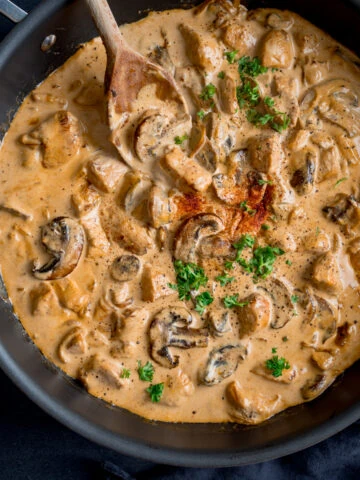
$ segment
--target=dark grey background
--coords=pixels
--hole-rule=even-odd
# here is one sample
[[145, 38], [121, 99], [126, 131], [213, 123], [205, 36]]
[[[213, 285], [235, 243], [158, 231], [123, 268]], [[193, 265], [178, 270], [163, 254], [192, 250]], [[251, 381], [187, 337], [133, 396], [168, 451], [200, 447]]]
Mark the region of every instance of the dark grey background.
[[[122, 456], [104, 448], [98, 446], [74, 433], [50, 417], [34, 404], [0, 371], [0, 480], [81, 480], [106, 479], [143, 480], [147, 479], [168, 480], [236, 480], [298, 480], [302, 479], [331, 480], [335, 479], [344, 480], [360, 479], [360, 421], [330, 439], [302, 452], [269, 462], [245, 467], [221, 469], [196, 469], [169, 467]], [[13, 24], [0, 15], [0, 42], [11, 29]], [[39, 0], [17, 0], [17, 4], [27, 11], [39, 3]], [[141, 459], [141, 450], [137, 453]]]

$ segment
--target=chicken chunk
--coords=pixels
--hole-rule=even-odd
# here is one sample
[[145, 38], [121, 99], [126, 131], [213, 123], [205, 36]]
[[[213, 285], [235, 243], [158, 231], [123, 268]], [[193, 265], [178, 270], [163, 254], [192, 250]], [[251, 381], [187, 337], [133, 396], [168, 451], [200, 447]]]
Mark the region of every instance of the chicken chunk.
[[237, 314], [239, 322], [239, 333], [241, 338], [259, 331], [265, 328], [270, 324], [272, 313], [272, 302], [267, 296], [260, 294], [252, 294], [243, 301], [248, 303], [243, 307], [237, 307]]
[[90, 306], [90, 302], [89, 295], [85, 294], [84, 293], [79, 286], [75, 281], [68, 278], [64, 278], [55, 283], [54, 287], [57, 293], [60, 303], [65, 307], [82, 316], [86, 313]]
[[340, 292], [343, 288], [341, 278], [341, 273], [339, 264], [337, 259], [335, 255], [331, 252], [327, 252], [316, 260], [313, 266], [312, 279], [314, 285], [321, 290], [323, 290], [331, 294], [335, 294]]
[[238, 56], [249, 55], [249, 50], [254, 49], [256, 42], [256, 38], [251, 30], [251, 26], [243, 24], [232, 23], [225, 28], [223, 35], [223, 42], [233, 50], [238, 50]]
[[351, 264], [358, 278], [360, 278], [360, 237], [356, 237], [350, 244], [348, 250], [349, 255]]
[[335, 358], [333, 354], [327, 351], [315, 351], [312, 355], [311, 359], [314, 364], [321, 370], [327, 370], [331, 368], [333, 366]]
[[101, 201], [101, 196], [97, 190], [92, 186], [87, 183], [81, 186], [77, 192], [72, 195], [71, 200], [73, 207], [76, 213], [80, 218], [89, 214], [95, 210], [99, 208]]
[[99, 256], [101, 257], [105, 255], [108, 251], [110, 247], [110, 244], [102, 227], [98, 211], [94, 210], [91, 214], [81, 217], [81, 223], [83, 226], [87, 237], [89, 249], [89, 256], [95, 258]]
[[153, 267], [153, 265], [148, 264], [144, 266], [142, 278], [142, 296], [144, 301], [148, 301], [152, 302], [156, 300], [161, 297], [169, 295], [174, 294], [174, 290], [169, 287], [169, 280], [165, 274], [158, 269]]
[[26, 136], [22, 136], [22, 143], [29, 144], [33, 141], [40, 145], [42, 152], [42, 165], [46, 168], [55, 168], [60, 166], [75, 158], [79, 153], [83, 142], [80, 124], [77, 118], [68, 111], [61, 110], [50, 117], [43, 122]]
[[300, 109], [298, 99], [298, 88], [297, 81], [293, 78], [289, 78], [282, 75], [275, 75], [274, 80], [274, 85], [276, 93], [275, 102], [277, 110], [284, 112], [289, 116], [290, 120], [290, 127], [294, 127], [298, 120], [300, 113]]
[[87, 177], [90, 183], [100, 190], [106, 192], [111, 192], [115, 190], [119, 183], [119, 182], [127, 171], [128, 167], [118, 159], [109, 156], [101, 155], [97, 155], [87, 163]]
[[215, 38], [209, 35], [201, 34], [185, 24], [180, 25], [180, 30], [183, 36], [187, 48], [185, 49], [190, 60], [193, 64], [202, 68], [206, 71], [213, 71], [217, 69], [222, 59], [221, 51]]
[[39, 316], [46, 315], [55, 314], [55, 312], [60, 310], [57, 296], [53, 287], [48, 283], [44, 282], [39, 285], [30, 291], [29, 295], [31, 312], [34, 315]]
[[264, 395], [255, 390], [244, 389], [238, 381], [232, 381], [227, 388], [227, 397], [232, 407], [230, 414], [236, 419], [245, 424], [257, 424], [269, 418], [279, 411], [281, 407], [281, 399], [280, 395]]
[[122, 371], [122, 367], [119, 363], [109, 360], [98, 355], [94, 355], [80, 370], [79, 374], [79, 378], [85, 386], [88, 391], [95, 394], [98, 391], [99, 387], [104, 388], [103, 384], [112, 388], [118, 389], [127, 385], [129, 381], [119, 377]]
[[279, 134], [274, 134], [267, 136], [261, 135], [251, 138], [248, 145], [250, 160], [253, 167], [260, 172], [270, 174], [277, 174], [281, 169], [284, 159], [284, 154]]
[[[149, 313], [145, 308], [139, 308], [125, 313], [126, 314], [119, 322], [115, 335], [116, 340], [118, 340], [118, 346], [114, 346], [111, 352], [112, 356], [116, 358], [120, 357], [133, 358], [137, 350], [142, 334], [148, 323]], [[137, 331], [139, 331], [139, 335], [135, 335]]]
[[236, 83], [234, 79], [228, 75], [226, 75], [220, 84], [218, 89], [221, 108], [225, 113], [230, 114], [234, 114], [238, 107], [237, 99], [236, 94]]
[[329, 251], [331, 247], [331, 243], [328, 234], [321, 232], [316, 232], [306, 235], [303, 239], [303, 244], [304, 248], [307, 252], [319, 254], [324, 253]]
[[166, 154], [164, 159], [165, 165], [170, 171], [197, 191], [202, 192], [206, 191], [212, 183], [212, 178], [211, 174], [196, 162], [196, 160], [190, 158], [179, 148], [175, 148]]
[[188, 376], [179, 368], [177, 370], [172, 372], [172, 374], [165, 383], [164, 393], [160, 401], [161, 404], [172, 407], [174, 406], [178, 406], [185, 402], [185, 400], [193, 395], [195, 390], [195, 386]]
[[296, 367], [289, 368], [283, 371], [282, 375], [275, 377], [269, 369], [262, 363], [255, 366], [251, 371], [251, 373], [258, 375], [270, 381], [283, 384], [288, 385], [294, 382], [294, 381], [297, 376], [297, 371]]
[[292, 63], [294, 54], [293, 49], [292, 41], [289, 33], [283, 30], [272, 30], [266, 34], [264, 38], [260, 57], [263, 65], [266, 67], [279, 68], [290, 68]]
[[78, 327], [74, 327], [69, 330], [64, 336], [61, 340], [58, 349], [58, 355], [60, 359], [63, 363], [68, 363], [69, 361], [73, 361], [74, 357], [80, 356], [86, 352], [87, 348], [87, 343], [85, 339], [85, 333], [82, 328]]
[[149, 249], [153, 248], [154, 244], [147, 228], [138, 220], [119, 209], [115, 211], [110, 212], [110, 229], [113, 240], [121, 244], [125, 248], [138, 255], [144, 255]]

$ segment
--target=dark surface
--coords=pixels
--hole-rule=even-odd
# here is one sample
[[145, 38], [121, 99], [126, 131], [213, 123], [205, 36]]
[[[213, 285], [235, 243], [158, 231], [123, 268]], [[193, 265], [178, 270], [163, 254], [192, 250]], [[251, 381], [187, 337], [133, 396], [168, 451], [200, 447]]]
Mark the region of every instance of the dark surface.
[[[193, 470], [180, 468], [164, 467], [122, 456], [95, 445], [62, 426], [34, 405], [1, 374], [2, 387], [0, 442], [0, 478], [9, 479], [58, 479], [107, 478], [101, 469], [101, 463], [106, 460], [113, 463], [106, 469], [115, 472], [122, 468], [136, 478], [175, 479], [260, 478], [280, 479], [297, 478], [340, 478], [359, 478], [360, 470], [359, 452], [360, 454], [359, 425], [355, 424], [342, 433], [316, 447], [298, 454], [258, 465], [239, 468], [208, 470], [202, 469]], [[347, 403], [351, 404], [350, 392], [359, 390], [356, 380], [359, 369], [356, 369], [342, 387], [343, 396], [338, 398], [338, 412], [334, 406], [333, 415], [337, 414]], [[338, 21], [345, 11], [337, 11], [333, 17], [334, 28], [339, 31], [338, 37], [345, 41], [349, 35], [351, 23], [355, 17], [351, 17], [346, 25]], [[304, 418], [308, 420], [312, 417], [315, 424], [324, 412], [321, 401], [305, 408], [307, 414]], [[22, 64], [18, 66], [20, 76], [25, 79], [29, 76], [31, 64]], [[35, 2], [18, 1], [19, 5], [26, 9]], [[276, 429], [276, 421], [266, 428], [269, 435]], [[316, 16], [320, 4], [325, 5], [322, 1], [314, 2]], [[0, 20], [0, 28], [9, 28], [9, 24]], [[157, 440], [157, 430], [153, 429], [153, 440]], [[289, 423], [294, 422], [295, 415], [288, 417]], [[136, 454], [142, 457], [142, 450], [139, 446]], [[331, 405], [332, 393], [327, 394]], [[354, 43], [354, 36], [350, 36], [348, 40]], [[290, 2], [276, 2], [286, 6]], [[290, 8], [300, 3], [293, 1]], [[26, 361], [25, 352], [21, 360]], [[124, 474], [120, 478], [130, 478]], [[48, 33], [53, 33], [50, 26]], [[285, 417], [284, 426], [288, 422]], [[210, 445], [212, 439], [207, 439]]]

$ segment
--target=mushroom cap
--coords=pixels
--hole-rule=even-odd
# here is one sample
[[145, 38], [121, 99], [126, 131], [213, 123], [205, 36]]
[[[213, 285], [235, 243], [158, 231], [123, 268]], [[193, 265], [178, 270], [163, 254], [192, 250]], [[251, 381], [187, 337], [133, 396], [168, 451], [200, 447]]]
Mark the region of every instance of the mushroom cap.
[[176, 234], [174, 248], [174, 257], [185, 262], [196, 262], [196, 257], [197, 249], [201, 242], [204, 238], [216, 235], [225, 229], [224, 225], [220, 217], [214, 214], [201, 213], [201, 214], [196, 215], [185, 221]]
[[74, 270], [78, 263], [84, 246], [85, 238], [83, 229], [79, 222], [69, 217], [57, 217], [50, 222], [41, 229], [41, 241], [46, 250], [52, 257], [47, 263], [40, 267], [35, 263], [33, 270], [33, 274], [37, 279], [44, 280], [54, 280], [62, 278], [68, 275]]

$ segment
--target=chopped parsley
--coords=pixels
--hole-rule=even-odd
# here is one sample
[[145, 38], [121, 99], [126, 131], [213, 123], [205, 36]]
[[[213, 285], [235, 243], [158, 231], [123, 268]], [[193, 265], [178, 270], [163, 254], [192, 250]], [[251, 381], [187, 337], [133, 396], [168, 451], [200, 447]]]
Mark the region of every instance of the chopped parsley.
[[278, 353], [277, 352], [277, 348], [273, 347], [272, 350], [272, 354]]
[[229, 276], [225, 271], [224, 274], [216, 277], [215, 280], [219, 281], [222, 288], [223, 287], [227, 285], [227, 284], [233, 282], [235, 279], [235, 277]]
[[251, 216], [255, 215], [257, 211], [258, 210], [252, 209], [248, 206], [246, 201], [244, 201], [240, 203], [239, 207], [242, 209]]
[[230, 295], [223, 298], [223, 301], [225, 308], [242, 307], [246, 306], [250, 302], [239, 302], [238, 299], [238, 294], [234, 294], [236, 295]]
[[193, 290], [198, 290], [202, 286], [206, 286], [208, 279], [203, 269], [199, 266], [193, 263], [185, 263], [180, 260], [176, 260], [174, 263], [177, 284], [169, 284], [170, 287], [178, 291], [180, 301], [181, 300], [190, 300], [191, 298], [190, 292]]
[[273, 182], [270, 180], [258, 179], [258, 184], [261, 186], [266, 184], [271, 185], [273, 185]]
[[235, 63], [236, 56], [238, 52], [238, 50], [234, 50], [234, 51], [225, 52], [225, 54], [224, 54], [229, 64], [231, 64]]
[[138, 361], [138, 366], [137, 370], [139, 377], [141, 381], [151, 382], [153, 379], [154, 372], [154, 368], [151, 362], [148, 361], [143, 367], [142, 363], [139, 359]]
[[214, 300], [214, 299], [208, 291], [206, 291], [196, 296], [195, 301], [196, 301], [196, 305], [195, 310], [201, 315], [203, 314], [207, 306], [211, 304]]
[[295, 304], [298, 302], [299, 298], [297, 295], [292, 295], [291, 298], [291, 302]]
[[243, 234], [238, 243], [233, 244], [233, 247], [237, 250], [238, 254], [242, 252], [246, 247], [251, 248], [254, 246], [255, 242], [255, 238], [248, 234]]
[[261, 229], [262, 227], [262, 230], [266, 231], [270, 229], [270, 226], [266, 224], [262, 224]]
[[271, 372], [272, 375], [276, 378], [281, 376], [284, 370], [290, 369], [290, 365], [288, 361], [284, 358], [277, 355], [273, 355], [271, 359], [266, 360], [265, 364], [267, 369]]
[[268, 96], [265, 96], [264, 101], [265, 105], [269, 106], [270, 107], [274, 107], [274, 99]]
[[225, 78], [225, 73], [224, 71], [220, 71], [217, 76], [218, 78], [223, 79]]
[[[273, 129], [279, 133], [287, 129], [290, 123], [290, 117], [286, 113], [275, 110], [273, 113], [268, 113], [262, 114], [257, 110], [253, 108], [246, 111], [246, 117], [249, 122], [258, 127], [268, 125]], [[278, 121], [275, 120], [278, 119]]]
[[201, 119], [199, 120], [203, 120], [206, 114], [203, 110], [201, 110], [197, 112], [197, 116]]
[[285, 261], [286, 264], [290, 266], [292, 265], [292, 261], [288, 259], [288, 260]]
[[281, 249], [277, 247], [266, 246], [264, 247], [257, 247], [253, 252], [253, 257], [248, 261], [242, 258], [239, 258], [238, 262], [246, 271], [250, 273], [254, 273], [254, 280], [258, 280], [259, 278], [264, 279], [273, 272], [273, 266], [277, 257], [286, 253]]
[[258, 85], [252, 86], [249, 81], [245, 81], [241, 86], [237, 86], [236, 91], [236, 95], [239, 106], [243, 109], [248, 104], [255, 106], [260, 102], [260, 96], [259, 89]]
[[242, 56], [238, 61], [238, 70], [241, 78], [244, 78], [245, 76], [256, 77], [261, 74], [267, 73], [268, 68], [261, 65], [260, 58], [256, 57], [252, 59], [248, 56]]
[[184, 135], [180, 137], [181, 136], [176, 136], [174, 139], [175, 144], [178, 145], [182, 145], [183, 142], [187, 140], [188, 140], [189, 136], [186, 134], [184, 134]]
[[120, 378], [122, 378], [126, 379], [130, 378], [131, 372], [129, 369], [123, 368], [122, 373], [121, 371]]
[[335, 187], [336, 187], [342, 183], [343, 182], [349, 179], [346, 177], [344, 177], [342, 178], [336, 181], [338, 182], [335, 183]]
[[282, 339], [283, 342], [287, 342], [288, 341], [288, 337], [287, 336], [283, 336]]
[[159, 384], [150, 385], [145, 391], [149, 393], [151, 400], [151, 401], [156, 403], [160, 401], [162, 394], [163, 396], [164, 387], [164, 383], [157, 383]]
[[211, 83], [207, 85], [206, 85], [203, 90], [201, 94], [199, 96], [201, 100], [207, 101], [214, 97], [214, 96], [216, 92], [216, 86]]

